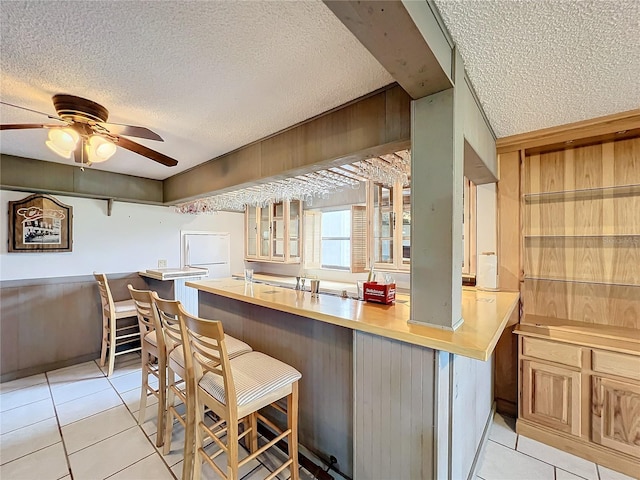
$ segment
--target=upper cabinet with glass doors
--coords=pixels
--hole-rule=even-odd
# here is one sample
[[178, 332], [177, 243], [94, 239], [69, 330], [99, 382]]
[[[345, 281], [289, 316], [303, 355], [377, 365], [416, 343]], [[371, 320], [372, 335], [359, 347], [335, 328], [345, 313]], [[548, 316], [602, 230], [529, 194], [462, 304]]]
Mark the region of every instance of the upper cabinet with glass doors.
[[272, 203], [265, 207], [258, 207], [248, 206], [245, 212], [245, 260], [285, 263], [300, 263], [301, 259], [300, 248], [302, 225], [302, 202], [295, 200]]
[[390, 187], [376, 182], [370, 182], [368, 201], [369, 205], [371, 232], [371, 251], [374, 268], [380, 270], [409, 270], [410, 264], [411, 239], [410, 235], [411, 225], [411, 204], [410, 197], [411, 191], [410, 186], [397, 183]]

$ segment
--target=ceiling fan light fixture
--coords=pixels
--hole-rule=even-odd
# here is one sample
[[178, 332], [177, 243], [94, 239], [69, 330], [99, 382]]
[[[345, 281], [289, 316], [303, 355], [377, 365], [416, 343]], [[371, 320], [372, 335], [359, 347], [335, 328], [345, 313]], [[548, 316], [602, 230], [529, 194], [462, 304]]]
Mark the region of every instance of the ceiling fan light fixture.
[[109, 140], [99, 135], [92, 135], [88, 140], [87, 145], [88, 155], [90, 163], [98, 163], [106, 161], [115, 153], [117, 149], [115, 144]]
[[63, 128], [59, 128], [51, 129], [48, 135], [49, 141], [53, 143], [58, 149], [71, 152], [76, 148], [77, 143], [80, 139], [80, 135], [74, 129], [67, 127]]
[[55, 153], [60, 156], [67, 159], [70, 159], [72, 154], [73, 150], [65, 150], [58, 147], [53, 141], [49, 140], [46, 141], [46, 146], [50, 149]]

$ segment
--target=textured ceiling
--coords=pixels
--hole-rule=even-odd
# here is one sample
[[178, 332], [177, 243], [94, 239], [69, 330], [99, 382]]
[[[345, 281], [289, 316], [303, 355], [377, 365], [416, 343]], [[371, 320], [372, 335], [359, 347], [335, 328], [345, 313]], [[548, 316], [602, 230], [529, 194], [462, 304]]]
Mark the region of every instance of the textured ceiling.
[[468, 73], [496, 135], [501, 137], [639, 108], [640, 104], [640, 0], [551, 0], [434, 0], [461, 53]]
[[[2, 100], [52, 114], [51, 95], [63, 92], [89, 98], [109, 108], [113, 122], [147, 126], [165, 138], [165, 142], [139, 141], [179, 160], [178, 167], [168, 168], [122, 149], [109, 161], [93, 168], [162, 179], [342, 104], [394, 81], [390, 76], [320, 1], [221, 2], [149, 2], [77, 1], [67, 2], [1, 1], [0, 6], [0, 96]], [[638, 108], [640, 101], [640, 0], [601, 1], [435, 0], [440, 12], [463, 56], [470, 77], [496, 134], [500, 137]], [[69, 164], [45, 148], [46, 129], [0, 132], [0, 152]], [[0, 116], [1, 123], [46, 122], [46, 117], [2, 106]]]
[[[111, 160], [91, 168], [162, 179], [323, 112], [390, 83], [394, 80], [320, 1], [224, 2], [196, 2], [174, 1], [153, 2], [131, 1], [14, 2], [4, 1], [0, 5], [1, 77], [0, 92], [2, 100], [54, 115], [51, 95], [63, 92], [91, 99], [110, 109], [109, 121], [145, 126], [160, 134], [166, 142], [139, 141], [180, 161], [178, 167], [168, 168], [120, 148]], [[19, 130], [0, 133], [0, 151], [4, 153], [66, 163], [73, 162], [56, 156], [44, 146], [47, 130]], [[1, 123], [47, 123], [46, 117], [4, 106], [0, 110]]]

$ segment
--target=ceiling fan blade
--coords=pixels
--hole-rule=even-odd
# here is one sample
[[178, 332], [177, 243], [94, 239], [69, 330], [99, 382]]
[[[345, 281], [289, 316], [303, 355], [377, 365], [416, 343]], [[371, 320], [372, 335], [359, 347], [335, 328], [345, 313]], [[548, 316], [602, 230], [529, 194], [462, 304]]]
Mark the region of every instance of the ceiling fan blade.
[[28, 111], [42, 115], [46, 116], [49, 118], [64, 121], [63, 119], [57, 116], [38, 111], [24, 107], [9, 103], [8, 102], [0, 101], [0, 104], [2, 104], [13, 107]]
[[117, 137], [117, 145], [123, 148], [139, 154], [153, 160], [166, 166], [175, 166], [178, 162], [174, 159], [147, 147], [122, 137]]
[[65, 125], [55, 124], [2, 124], [0, 126], [0, 130], [6, 130], [25, 129], [48, 128], [62, 127]]
[[138, 126], [134, 126], [111, 123], [97, 122], [96, 125], [105, 129], [110, 133], [118, 136], [122, 135], [158, 141], [162, 142], [164, 141], [162, 137], [156, 133], [147, 128]]

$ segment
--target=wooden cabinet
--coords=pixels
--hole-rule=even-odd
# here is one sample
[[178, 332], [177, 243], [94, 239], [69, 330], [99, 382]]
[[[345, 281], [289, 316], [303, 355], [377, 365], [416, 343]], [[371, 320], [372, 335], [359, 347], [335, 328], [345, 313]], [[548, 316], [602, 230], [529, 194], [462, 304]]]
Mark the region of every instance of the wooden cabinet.
[[285, 263], [301, 263], [302, 203], [297, 200], [291, 200], [272, 203], [263, 207], [248, 206], [245, 212], [245, 261], [259, 261]]
[[592, 432], [592, 441], [600, 445], [640, 458], [640, 385], [620, 381], [599, 376], [592, 376], [591, 422]]
[[523, 360], [522, 365], [522, 381], [524, 394], [522, 401], [522, 417], [564, 432], [579, 436], [581, 432], [580, 426], [581, 408], [581, 375], [579, 371], [575, 371], [564, 367], [527, 360]]
[[520, 399], [517, 431], [521, 434], [630, 475], [640, 473], [640, 336], [635, 330], [606, 327], [581, 327], [574, 322], [549, 319], [545, 326], [541, 317], [535, 317], [535, 323], [528, 323], [524, 322], [517, 326], [519, 350], [519, 387]]
[[411, 239], [410, 235], [411, 229], [411, 186], [398, 183], [391, 187], [375, 182], [369, 182], [368, 209], [370, 213], [371, 235], [371, 245], [372, 259], [375, 269], [384, 271], [393, 270], [410, 270]]

